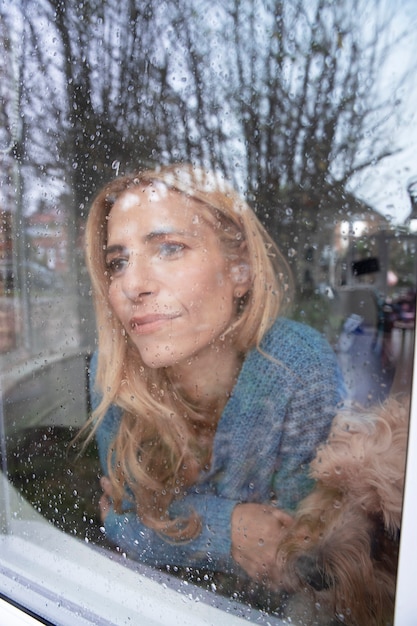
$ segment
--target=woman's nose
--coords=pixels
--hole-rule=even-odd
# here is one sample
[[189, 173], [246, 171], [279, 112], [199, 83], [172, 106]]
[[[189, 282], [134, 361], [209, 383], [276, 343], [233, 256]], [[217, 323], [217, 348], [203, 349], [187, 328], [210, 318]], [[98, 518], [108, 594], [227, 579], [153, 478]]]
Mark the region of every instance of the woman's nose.
[[138, 263], [134, 262], [129, 264], [125, 271], [123, 276], [122, 287], [124, 293], [127, 298], [133, 301], [137, 301], [145, 297], [156, 293], [157, 289], [157, 285], [155, 279], [153, 278], [151, 268], [145, 263]]

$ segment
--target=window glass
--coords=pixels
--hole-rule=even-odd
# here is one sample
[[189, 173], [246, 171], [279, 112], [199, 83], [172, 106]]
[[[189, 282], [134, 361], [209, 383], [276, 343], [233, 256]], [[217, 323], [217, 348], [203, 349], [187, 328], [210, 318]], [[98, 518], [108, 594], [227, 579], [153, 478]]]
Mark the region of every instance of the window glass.
[[[181, 612], [176, 593], [180, 591], [190, 623], [200, 618], [196, 603], [224, 612], [230, 621], [248, 619], [256, 623], [277, 623], [283, 618], [306, 624], [328, 611], [302, 590], [272, 593], [261, 584], [250, 594], [228, 576], [181, 564], [153, 568], [134, 559], [107, 537], [99, 512], [101, 465], [94, 437], [84, 449], [76, 436], [93, 410], [88, 390], [92, 356], [98, 345], [97, 325], [84, 250], [87, 218], [94, 197], [105, 183], [132, 173], [174, 163], [187, 163], [218, 172], [245, 198], [280, 249], [294, 278], [294, 298], [285, 316], [316, 329], [328, 342], [345, 381], [344, 407], [353, 411], [375, 409], [395, 395], [407, 416], [412, 389], [417, 271], [417, 170], [414, 147], [417, 139], [415, 66], [417, 9], [413, 0], [339, 0], [266, 0], [187, 1], [125, 0], [14, 0], [0, 5], [0, 426], [1, 450], [0, 529], [6, 557], [0, 556], [0, 594], [52, 620], [54, 598], [62, 596], [65, 617], [75, 610], [86, 623], [103, 615], [94, 594], [103, 594], [117, 606], [123, 596], [128, 616], [142, 609], [157, 623], [164, 623], [156, 608], [159, 602]], [[388, 525], [375, 560], [390, 560], [394, 586], [400, 528]], [[328, 598], [333, 582], [312, 579], [303, 579], [315, 598]], [[146, 610], [130, 597], [139, 578], [152, 599]], [[90, 587], [89, 568], [92, 564], [104, 573], [99, 585]], [[406, 452], [404, 441], [399, 453], [397, 486], [401, 484]], [[62, 579], [56, 560], [65, 550], [69, 573]], [[72, 584], [79, 575], [89, 590], [80, 598]], [[33, 574], [34, 559], [46, 569]], [[42, 579], [49, 599], [42, 605]], [[106, 607], [108, 621], [120, 619]], [[119, 274], [109, 267], [115, 285]], [[37, 556], [26, 557], [29, 545]], [[349, 609], [342, 619], [349, 625]]]

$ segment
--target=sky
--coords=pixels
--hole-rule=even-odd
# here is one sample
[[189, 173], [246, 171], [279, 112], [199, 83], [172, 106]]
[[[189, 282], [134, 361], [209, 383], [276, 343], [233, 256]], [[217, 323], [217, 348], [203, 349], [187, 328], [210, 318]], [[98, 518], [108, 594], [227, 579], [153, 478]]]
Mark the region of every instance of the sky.
[[355, 179], [352, 188], [357, 195], [368, 203], [376, 210], [396, 224], [403, 224], [411, 212], [411, 205], [407, 188], [412, 179], [417, 178], [417, 65], [417, 39], [415, 35], [417, 31], [417, 3], [413, 0], [391, 0], [395, 8], [397, 21], [391, 25], [393, 36], [406, 24], [412, 34], [405, 43], [397, 47], [381, 78], [381, 89], [389, 91], [405, 67], [409, 67], [411, 71], [409, 79], [400, 93], [393, 95], [393, 99], [401, 100], [403, 112], [397, 121], [393, 121], [390, 140], [393, 145], [398, 145], [402, 148], [401, 152], [385, 159], [376, 165], [369, 168]]

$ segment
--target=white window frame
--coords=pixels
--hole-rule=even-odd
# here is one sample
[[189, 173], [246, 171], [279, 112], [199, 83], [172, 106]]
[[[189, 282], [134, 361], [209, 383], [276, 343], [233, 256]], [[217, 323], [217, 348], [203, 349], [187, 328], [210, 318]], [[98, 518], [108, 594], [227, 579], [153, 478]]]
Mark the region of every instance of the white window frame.
[[414, 626], [417, 622], [417, 542], [416, 538], [417, 516], [417, 375], [417, 342], [415, 337], [414, 350], [411, 414], [406, 471], [406, 476], [401, 534], [399, 563], [395, 609], [395, 626]]

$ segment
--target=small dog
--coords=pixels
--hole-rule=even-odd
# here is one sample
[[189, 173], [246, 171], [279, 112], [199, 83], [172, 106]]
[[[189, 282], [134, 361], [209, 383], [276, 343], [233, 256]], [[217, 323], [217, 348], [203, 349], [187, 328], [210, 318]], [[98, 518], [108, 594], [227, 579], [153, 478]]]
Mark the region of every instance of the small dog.
[[319, 450], [311, 465], [311, 475], [317, 482], [315, 488], [299, 505], [295, 514], [295, 522], [278, 548], [277, 563], [283, 589], [291, 594], [301, 592], [310, 595], [318, 613], [330, 615], [332, 623], [339, 622], [353, 626], [385, 626], [393, 621], [399, 537], [401, 517], [408, 432], [409, 404], [392, 397], [375, 409], [343, 411], [334, 419], [328, 440]]

